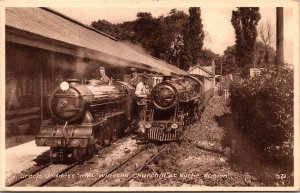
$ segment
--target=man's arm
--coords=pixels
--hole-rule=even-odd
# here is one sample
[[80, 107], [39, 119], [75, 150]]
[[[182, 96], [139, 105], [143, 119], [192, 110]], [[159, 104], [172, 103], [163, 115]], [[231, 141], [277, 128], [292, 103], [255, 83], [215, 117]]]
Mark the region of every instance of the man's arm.
[[135, 94], [136, 95], [138, 96], [141, 95], [142, 90], [143, 86], [144, 85], [140, 82], [139, 82], [136, 87]]
[[104, 84], [109, 84], [110, 80], [108, 76], [105, 76], [103, 80]]
[[140, 81], [136, 87], [135, 95], [138, 97], [141, 97], [146, 98], [147, 96], [148, 95], [144, 93], [144, 88], [145, 90], [144, 86], [145, 87], [143, 83], [141, 82]]

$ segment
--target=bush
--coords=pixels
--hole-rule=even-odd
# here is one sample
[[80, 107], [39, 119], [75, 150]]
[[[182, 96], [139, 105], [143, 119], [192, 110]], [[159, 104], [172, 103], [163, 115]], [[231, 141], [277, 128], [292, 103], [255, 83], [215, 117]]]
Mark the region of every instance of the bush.
[[238, 129], [254, 143], [256, 148], [268, 158], [286, 161], [292, 161], [293, 157], [293, 69], [286, 67], [281, 67], [276, 73], [275, 69], [266, 69], [262, 71], [260, 76], [252, 77], [248, 79], [242, 79], [237, 82], [233, 82], [230, 87], [231, 100], [230, 104], [232, 110], [235, 115]]

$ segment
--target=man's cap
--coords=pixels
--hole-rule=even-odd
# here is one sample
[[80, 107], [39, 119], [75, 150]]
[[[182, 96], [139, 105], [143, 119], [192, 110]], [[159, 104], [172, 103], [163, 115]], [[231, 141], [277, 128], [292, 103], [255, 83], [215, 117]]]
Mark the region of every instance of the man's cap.
[[130, 68], [130, 72], [137, 72], [136, 68], [132, 68], [134, 67]]
[[100, 65], [99, 70], [105, 70], [105, 69], [102, 65], [101, 67]]

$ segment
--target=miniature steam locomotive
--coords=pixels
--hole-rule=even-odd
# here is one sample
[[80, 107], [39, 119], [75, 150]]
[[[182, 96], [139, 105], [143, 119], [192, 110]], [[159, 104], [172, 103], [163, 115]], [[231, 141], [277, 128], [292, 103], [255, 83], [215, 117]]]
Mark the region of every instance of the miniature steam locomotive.
[[145, 141], [180, 141], [184, 130], [185, 126], [197, 120], [200, 116], [203, 109], [203, 83], [196, 78], [190, 75], [178, 78], [173, 78], [170, 76], [165, 76], [162, 82], [158, 84], [151, 90], [150, 99], [145, 109], [143, 119], [144, 135], [143, 137]]
[[[78, 79], [70, 79], [60, 84], [60, 86], [54, 89], [50, 96], [49, 107], [52, 118], [50, 121], [41, 125], [40, 132], [35, 139], [37, 146], [50, 146], [50, 157], [55, 160], [63, 161], [71, 157], [80, 162], [85, 154], [92, 154], [94, 150], [98, 150], [104, 145], [108, 145], [118, 137], [137, 129], [137, 121], [140, 128], [142, 127], [142, 137], [144, 141], [180, 141], [185, 127], [198, 119], [204, 106], [203, 102], [204, 95], [202, 82], [193, 76], [188, 75], [180, 77], [163, 76], [163, 81], [157, 82], [151, 86], [151, 91], [148, 97], [141, 100], [135, 96], [135, 88], [126, 82], [116, 81], [109, 85], [100, 85], [98, 80], [90, 80], [85, 84], [79, 84]], [[158, 78], [154, 75], [151, 79]], [[136, 112], [138, 108], [140, 112]]]
[[70, 79], [62, 83], [50, 94], [49, 106], [52, 118], [50, 122], [43, 124], [38, 135], [35, 139], [37, 146], [50, 146], [50, 157], [55, 160], [63, 161], [69, 157], [73, 157], [78, 161], [82, 160], [83, 155], [92, 153], [95, 149], [99, 149], [103, 144], [107, 145], [118, 136], [127, 131], [130, 126], [130, 122], [132, 119], [131, 108], [134, 91], [134, 87], [124, 82], [114, 82], [113, 85], [99, 85], [99, 80], [91, 80], [86, 84], [79, 84], [78, 79]]

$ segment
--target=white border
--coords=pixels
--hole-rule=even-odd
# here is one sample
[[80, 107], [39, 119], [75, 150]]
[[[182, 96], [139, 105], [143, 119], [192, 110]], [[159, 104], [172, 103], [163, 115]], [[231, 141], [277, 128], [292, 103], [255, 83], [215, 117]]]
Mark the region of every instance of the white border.
[[[174, 0], [120, 0], [60, 0], [16, 0], [12, 1], [6, 0], [0, 0], [0, 12], [1, 16], [0, 20], [1, 28], [0, 56], [1, 61], [0, 70], [1, 74], [0, 89], [0, 106], [2, 107], [0, 111], [1, 136], [0, 145], [0, 170], [1, 174], [0, 183], [0, 190], [11, 191], [294, 191], [299, 190], [299, 173], [300, 169], [299, 164], [299, 149], [300, 145], [299, 140], [300, 135], [299, 126], [299, 89], [299, 74], [300, 76], [299, 62], [299, 2], [290, 0], [281, 1], [269, 0], [251, 0], [253, 1], [239, 0], [234, 1], [232, 0], [223, 1], [219, 0], [210, 0], [209, 2], [205, 0], [190, 0], [186, 1]], [[294, 175], [294, 187], [200, 187], [119, 187], [97, 187], [93, 188], [83, 187], [70, 188], [58, 187], [45, 187], [41, 188], [35, 187], [5, 187], [5, 164], [4, 152], [5, 148], [5, 126], [4, 122], [5, 118], [5, 93], [5, 50], [4, 52], [5, 41], [4, 37], [5, 33], [5, 7], [94, 7], [123, 7], [127, 8], [132, 7], [175, 7], [189, 7], [193, 6], [198, 7], [237, 7], [239, 6], [244, 7], [248, 6], [261, 7], [289, 7], [293, 9], [293, 22], [295, 27], [293, 33], [294, 37], [293, 46], [293, 61], [295, 74], [294, 93], [294, 112], [295, 122], [294, 120], [295, 142], [294, 156], [295, 160]]]

